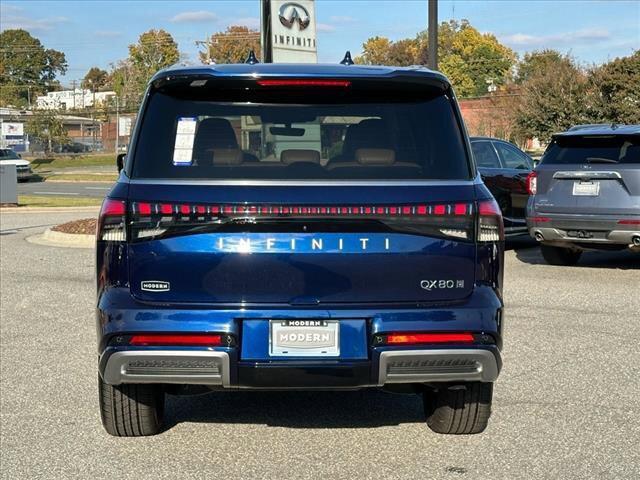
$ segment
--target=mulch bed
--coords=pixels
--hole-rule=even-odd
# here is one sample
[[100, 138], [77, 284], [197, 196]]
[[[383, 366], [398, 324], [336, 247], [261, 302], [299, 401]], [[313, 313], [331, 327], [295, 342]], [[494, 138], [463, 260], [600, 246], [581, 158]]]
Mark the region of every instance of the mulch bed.
[[94, 235], [96, 231], [96, 218], [89, 218], [87, 219], [83, 219], [70, 222], [55, 226], [51, 229], [54, 231], [72, 234], [85, 234]]

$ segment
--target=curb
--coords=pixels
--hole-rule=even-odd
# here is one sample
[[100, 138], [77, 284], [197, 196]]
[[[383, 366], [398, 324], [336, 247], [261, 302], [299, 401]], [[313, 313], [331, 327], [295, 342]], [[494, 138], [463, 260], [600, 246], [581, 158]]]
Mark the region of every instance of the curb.
[[35, 244], [60, 247], [73, 248], [80, 248], [93, 249], [95, 246], [95, 235], [79, 234], [70, 234], [47, 229], [41, 234], [28, 237], [25, 239], [28, 241]]
[[96, 217], [99, 214], [100, 208], [99, 204], [94, 206], [59, 207], [4, 207], [0, 208], [0, 213], [38, 213], [61, 212], [66, 212], [70, 213], [77, 212], [90, 212], [95, 213]]

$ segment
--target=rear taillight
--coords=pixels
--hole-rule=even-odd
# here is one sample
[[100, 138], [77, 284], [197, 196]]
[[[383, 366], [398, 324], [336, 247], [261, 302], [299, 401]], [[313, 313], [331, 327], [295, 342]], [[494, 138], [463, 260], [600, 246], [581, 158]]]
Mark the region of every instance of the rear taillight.
[[378, 221], [400, 231], [409, 228], [414, 232], [455, 238], [469, 241], [473, 240], [475, 209], [473, 203], [397, 204], [373, 204], [347, 205], [325, 204], [316, 205], [294, 204], [204, 204], [153, 202], [133, 202], [131, 206], [132, 234], [133, 240], [157, 237], [172, 229], [197, 227], [205, 224], [222, 228], [229, 221], [246, 219], [251, 222], [284, 220], [289, 221], [312, 219], [318, 221], [329, 220], [351, 221], [355, 222]]
[[126, 217], [126, 204], [124, 201], [112, 199], [107, 197], [103, 202], [98, 221], [97, 228], [97, 240], [113, 242], [124, 242], [126, 239], [126, 231], [125, 227]]
[[621, 219], [623, 220], [619, 220], [617, 223], [621, 225], [640, 225], [640, 219]]
[[477, 242], [495, 242], [504, 240], [504, 231], [502, 215], [500, 209], [494, 199], [480, 201], [478, 205], [478, 221]]
[[529, 173], [526, 179], [526, 185], [527, 191], [529, 195], [536, 195], [537, 191], [537, 174], [536, 172], [533, 172]]

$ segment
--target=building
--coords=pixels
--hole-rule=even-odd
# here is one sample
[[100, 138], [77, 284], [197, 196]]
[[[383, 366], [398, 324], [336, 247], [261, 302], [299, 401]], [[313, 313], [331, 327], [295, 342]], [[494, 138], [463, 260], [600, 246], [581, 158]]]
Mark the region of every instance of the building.
[[66, 90], [49, 92], [43, 96], [38, 96], [36, 100], [36, 108], [40, 109], [59, 110], [71, 110], [82, 109], [90, 107], [104, 105], [111, 98], [115, 98], [116, 92], [112, 91], [98, 92], [93, 92], [87, 89], [76, 89], [72, 90]]

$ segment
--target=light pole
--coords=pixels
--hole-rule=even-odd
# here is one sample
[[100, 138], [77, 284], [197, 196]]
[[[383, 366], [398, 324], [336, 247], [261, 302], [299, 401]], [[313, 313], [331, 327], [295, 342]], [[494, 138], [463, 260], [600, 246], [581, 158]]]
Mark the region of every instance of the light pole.
[[437, 0], [428, 0], [428, 67], [433, 70], [437, 70], [438, 66], [438, 29], [437, 6]]

